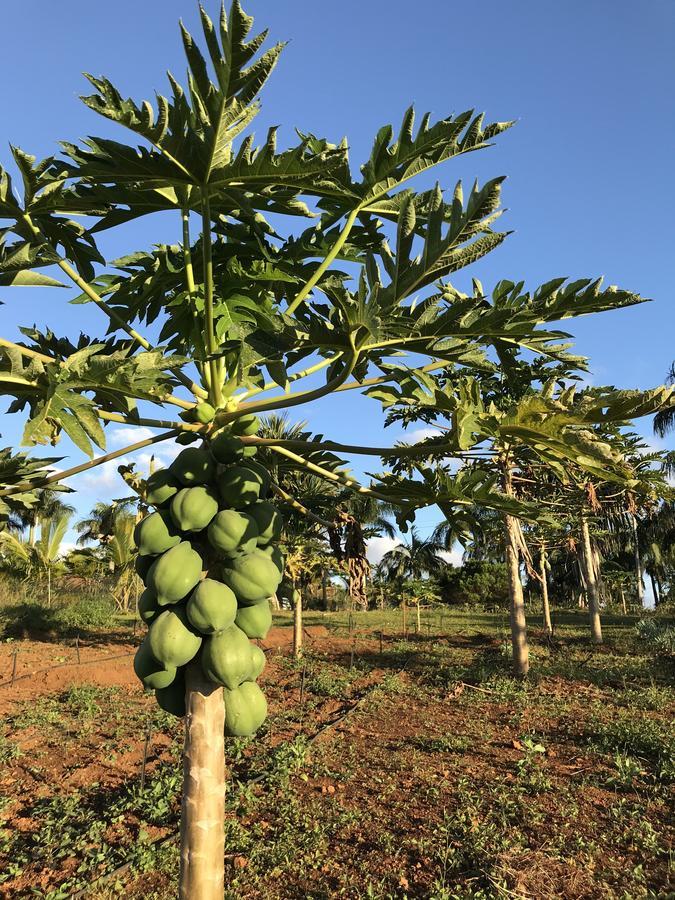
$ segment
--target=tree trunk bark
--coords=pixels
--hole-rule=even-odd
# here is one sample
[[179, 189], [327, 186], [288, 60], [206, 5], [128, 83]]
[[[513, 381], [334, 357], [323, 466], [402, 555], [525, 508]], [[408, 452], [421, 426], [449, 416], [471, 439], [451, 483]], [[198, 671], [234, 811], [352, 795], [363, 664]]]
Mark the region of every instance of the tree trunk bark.
[[29, 526], [28, 543], [30, 547], [34, 547], [36, 538], [36, 524], [32, 521]]
[[655, 576], [658, 594], [658, 606], [662, 602], [663, 596], [663, 587], [660, 579], [657, 573]]
[[302, 654], [303, 632], [303, 611], [302, 596], [300, 591], [296, 591], [294, 601], [294, 621], [293, 644], [293, 654], [296, 659], [300, 658]]
[[223, 688], [204, 678], [199, 662], [188, 665], [186, 676], [186, 711], [183, 762], [183, 787], [181, 829], [179, 900], [222, 900], [224, 893], [224, 827], [225, 805], [224, 716]]
[[622, 611], [625, 616], [627, 613], [626, 601], [625, 596], [624, 588], [622, 586], [620, 589], [620, 595], [622, 607]]
[[278, 597], [276, 593], [272, 597], [268, 598], [272, 609], [277, 611], [280, 609], [280, 605]]
[[660, 602], [659, 591], [655, 577], [651, 572], [649, 576], [651, 582], [654, 598], [655, 607], [659, 605]]
[[631, 514], [632, 527], [634, 542], [634, 551], [636, 578], [637, 598], [639, 607], [642, 607], [644, 600], [644, 589], [642, 565], [638, 541], [637, 524], [637, 520], [635, 515]]
[[322, 593], [322, 607], [324, 611], [328, 611], [328, 597], [327, 593], [328, 577], [328, 571], [325, 567], [322, 570], [321, 595]]
[[416, 605], [416, 634], [419, 634], [421, 631], [420, 605], [419, 599]]
[[599, 606], [599, 602], [593, 552], [587, 518], [582, 515], [581, 526], [583, 553], [584, 572], [588, 598], [588, 606], [592, 643], [597, 644], [603, 643]]
[[520, 556], [517, 535], [518, 521], [513, 516], [505, 515], [504, 520], [507, 569], [509, 584], [511, 637], [513, 657], [513, 666], [515, 674], [522, 677], [528, 674], [529, 667], [529, 652], [522, 582], [520, 576]]
[[540, 567], [542, 594], [543, 614], [545, 630], [549, 635], [552, 634], [552, 627], [549, 602], [546, 563], [546, 551], [542, 546], [540, 556]]

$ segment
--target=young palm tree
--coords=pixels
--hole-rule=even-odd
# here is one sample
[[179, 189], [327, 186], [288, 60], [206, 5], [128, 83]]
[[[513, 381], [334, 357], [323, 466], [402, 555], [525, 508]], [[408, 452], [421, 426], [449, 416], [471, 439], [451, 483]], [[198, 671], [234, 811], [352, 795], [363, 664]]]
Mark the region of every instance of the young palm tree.
[[114, 538], [116, 524], [119, 519], [125, 517], [130, 509], [137, 504], [138, 497], [128, 497], [114, 500], [109, 503], [102, 501], [97, 502], [92, 509], [90, 515], [76, 523], [75, 528], [79, 535], [77, 543], [81, 545], [92, 542], [107, 544]]
[[444, 545], [433, 538], [425, 539], [420, 536], [418, 531], [413, 526], [408, 537], [400, 542], [390, 550], [385, 553], [381, 561], [383, 570], [387, 573], [390, 579], [402, 581], [406, 579], [416, 580], [428, 575], [433, 574], [439, 570], [443, 564], [439, 554], [445, 550]]

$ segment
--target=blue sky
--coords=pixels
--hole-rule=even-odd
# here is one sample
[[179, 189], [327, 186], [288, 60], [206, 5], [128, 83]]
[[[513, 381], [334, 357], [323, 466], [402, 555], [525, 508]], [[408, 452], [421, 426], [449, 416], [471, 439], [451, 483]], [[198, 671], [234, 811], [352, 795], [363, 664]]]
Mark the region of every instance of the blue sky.
[[[675, 4], [670, 0], [568, 0], [563, 4], [530, 0], [466, 2], [419, 0], [413, 5], [399, 0], [343, 0], [338, 4], [290, 0], [278, 3], [249, 0], [246, 10], [256, 16], [256, 26], [270, 26], [272, 40], [290, 40], [263, 99], [263, 111], [255, 126], [260, 134], [271, 124], [281, 124], [280, 141], [291, 140], [293, 125], [336, 140], [347, 134], [354, 164], [366, 157], [376, 130], [388, 121], [398, 125], [409, 102], [439, 118], [469, 108], [485, 110], [489, 120], [520, 120], [492, 149], [453, 161], [437, 171], [443, 187], [505, 174], [503, 224], [515, 232], [504, 245], [455, 281], [462, 287], [475, 274], [488, 286], [500, 278], [523, 279], [532, 287], [554, 276], [606, 276], [608, 281], [652, 297], [653, 304], [571, 322], [578, 351], [591, 357], [592, 381], [626, 387], [647, 387], [662, 382], [672, 358], [674, 261], [670, 216], [675, 194], [672, 172], [675, 131], [671, 93], [675, 77]], [[196, 29], [196, 4], [179, 0], [116, 0], [115, 6], [72, 0], [56, 14], [46, 0], [31, 0], [3, 9], [5, 76], [0, 84], [1, 138], [37, 155], [52, 153], [57, 139], [75, 140], [88, 134], [124, 135], [89, 112], [76, 98], [87, 89], [81, 71], [107, 75], [124, 92], [140, 99], [165, 89], [165, 69], [182, 76], [184, 67], [176, 20], [181, 16]], [[68, 307], [66, 291], [0, 290], [0, 334], [16, 339], [18, 324], [50, 325], [59, 332], [102, 331], [101, 315], [86, 306]], [[378, 443], [383, 439], [378, 407], [350, 393], [305, 411], [311, 428], [345, 440]], [[166, 218], [142, 221], [102, 247], [110, 257], [157, 242], [178, 240], [178, 222]], [[77, 506], [85, 511], [96, 498], [124, 494], [112, 471], [80, 478]], [[2, 444], [16, 443], [19, 423], [3, 417]], [[64, 441], [57, 450], [70, 456], [64, 466], [79, 460], [78, 453]], [[428, 531], [435, 515], [422, 514], [420, 526]], [[649, 436], [652, 425], [646, 420], [640, 427]], [[125, 437], [111, 432], [111, 446]]]

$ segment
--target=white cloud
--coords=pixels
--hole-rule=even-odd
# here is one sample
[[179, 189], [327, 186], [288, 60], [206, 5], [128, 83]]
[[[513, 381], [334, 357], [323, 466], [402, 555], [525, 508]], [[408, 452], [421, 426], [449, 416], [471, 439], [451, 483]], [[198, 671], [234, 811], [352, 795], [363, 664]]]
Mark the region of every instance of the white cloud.
[[407, 443], [418, 443], [426, 439], [439, 436], [444, 433], [439, 429], [429, 426], [427, 426], [412, 430], [412, 432], [406, 433], [405, 439]]
[[463, 553], [460, 547], [453, 547], [452, 551], [442, 551], [438, 553], [438, 556], [446, 562], [456, 567], [460, 567], [462, 564], [462, 557]]
[[111, 445], [120, 447], [129, 444], [133, 444], [153, 437], [155, 433], [151, 429], [144, 426], [124, 426], [111, 429], [108, 434], [109, 441]]
[[385, 536], [370, 538], [367, 542], [366, 556], [371, 565], [377, 565], [381, 560], [385, 553], [401, 542], [398, 539]]

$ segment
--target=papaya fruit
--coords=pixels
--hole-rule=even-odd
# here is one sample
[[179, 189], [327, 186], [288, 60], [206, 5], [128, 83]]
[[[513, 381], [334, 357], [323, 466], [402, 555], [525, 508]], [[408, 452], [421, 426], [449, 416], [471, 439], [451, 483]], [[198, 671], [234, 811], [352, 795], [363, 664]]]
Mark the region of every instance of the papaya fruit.
[[166, 712], [180, 718], [184, 717], [186, 713], [186, 702], [185, 695], [186, 691], [184, 670], [179, 669], [173, 682], [169, 686], [155, 690], [155, 695], [158, 705]]
[[150, 624], [162, 611], [157, 603], [157, 597], [153, 589], [146, 588], [141, 594], [138, 600], [138, 612], [140, 617], [146, 624]]
[[193, 432], [186, 432], [182, 432], [182, 433], [175, 437], [175, 442], [183, 446], [187, 446], [193, 443], [199, 439], [199, 435]]
[[144, 557], [137, 555], [134, 562], [134, 567], [136, 572], [145, 584], [147, 585], [148, 581], [147, 581], [149, 572], [156, 559], [155, 557], [145, 556]]
[[246, 508], [245, 512], [255, 520], [258, 530], [257, 545], [264, 546], [279, 540], [283, 527], [283, 519], [278, 509], [271, 503], [264, 501], [259, 501]]
[[252, 662], [251, 673], [251, 680], [255, 680], [260, 676], [266, 665], [266, 656], [262, 648], [255, 644], [251, 644], [251, 658]]
[[212, 634], [223, 630], [229, 627], [234, 623], [237, 612], [236, 598], [231, 590], [225, 585], [213, 579], [207, 578], [200, 582], [188, 599], [186, 610], [187, 617], [191, 625], [202, 634]]
[[178, 608], [162, 612], [150, 626], [147, 638], [149, 649], [155, 659], [166, 667], [172, 666], [177, 667], [184, 665], [194, 658], [202, 644], [202, 638], [191, 628], [184, 609]]
[[216, 411], [212, 405], [205, 401], [201, 401], [195, 406], [179, 414], [179, 417], [184, 421], [197, 424], [209, 424], [215, 417]]
[[258, 500], [264, 483], [261, 475], [248, 465], [233, 465], [226, 468], [218, 477], [218, 487], [222, 498], [226, 505], [235, 509], [242, 509]]
[[260, 420], [253, 414], [246, 414], [231, 422], [230, 426], [232, 434], [240, 436], [250, 436], [256, 434], [260, 426]]
[[251, 639], [261, 639], [266, 637], [272, 624], [272, 614], [269, 601], [265, 599], [249, 606], [243, 606], [238, 609], [235, 620], [235, 624]]
[[133, 662], [134, 672], [146, 688], [156, 689], [167, 687], [175, 679], [177, 670], [175, 666], [167, 666], [157, 661], [151, 652], [147, 637], [137, 649]]
[[209, 452], [203, 449], [195, 447], [187, 447], [174, 459], [169, 468], [172, 475], [185, 487], [206, 484], [212, 480], [215, 470], [215, 464]]
[[214, 458], [218, 463], [225, 464], [233, 463], [244, 456], [245, 445], [243, 445], [239, 438], [233, 435], [228, 431], [222, 431], [210, 442], [210, 449]]
[[225, 557], [232, 558], [249, 552], [255, 548], [258, 537], [258, 530], [255, 520], [245, 512], [240, 512], [233, 509], [219, 511], [208, 526], [207, 536], [209, 543]]
[[134, 530], [134, 539], [140, 556], [158, 555], [175, 546], [180, 542], [180, 538], [175, 529], [171, 517], [166, 510], [159, 510], [143, 518], [136, 526]]
[[163, 606], [176, 603], [183, 599], [197, 584], [201, 577], [202, 567], [202, 560], [198, 553], [193, 549], [188, 541], [182, 541], [156, 559], [149, 571], [147, 577], [147, 586], [152, 588], [156, 592], [158, 605]]
[[169, 504], [173, 496], [177, 493], [181, 486], [180, 482], [176, 479], [168, 469], [159, 469], [151, 474], [146, 481], [146, 493], [145, 498], [147, 503], [157, 508], [164, 508]]
[[171, 518], [176, 527], [184, 532], [198, 532], [207, 527], [218, 511], [218, 501], [215, 494], [210, 487], [201, 485], [193, 487], [184, 488], [177, 493], [171, 502], [170, 512]]
[[247, 467], [258, 474], [262, 482], [261, 488], [259, 493], [259, 497], [262, 501], [270, 494], [271, 476], [267, 468], [260, 463], [251, 459], [247, 459], [244, 464]]
[[278, 570], [280, 574], [283, 574], [285, 566], [285, 559], [282, 549], [276, 544], [270, 544], [260, 548], [262, 552], [266, 554], [272, 561]]
[[228, 628], [204, 639], [204, 643], [201, 658], [202, 669], [207, 678], [232, 690], [251, 677], [253, 663], [249, 641], [244, 632], [233, 624]]
[[263, 723], [267, 715], [267, 703], [263, 692], [255, 682], [249, 680], [234, 690], [228, 689], [224, 690], [225, 715], [225, 733], [230, 736], [237, 737], [247, 737], [253, 735]]
[[228, 561], [227, 565], [223, 567], [222, 580], [236, 595], [239, 605], [249, 605], [268, 598], [274, 594], [281, 579], [281, 573], [269, 556], [260, 550], [255, 550], [250, 553]]

